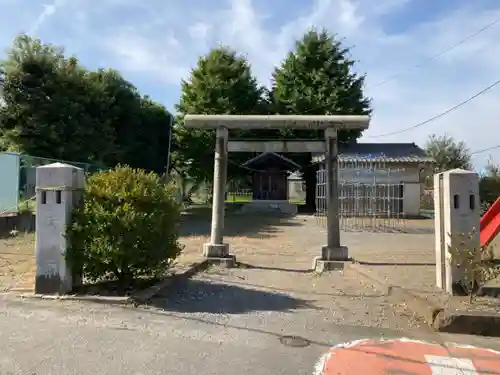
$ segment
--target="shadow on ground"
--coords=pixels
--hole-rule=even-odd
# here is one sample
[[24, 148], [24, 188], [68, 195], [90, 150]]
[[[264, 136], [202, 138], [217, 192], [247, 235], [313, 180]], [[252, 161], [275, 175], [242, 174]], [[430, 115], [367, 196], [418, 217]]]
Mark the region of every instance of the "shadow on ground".
[[[286, 288], [274, 286], [267, 286], [262, 283], [254, 283], [248, 282], [243, 276], [240, 281], [232, 280], [231, 284], [236, 286], [240, 285], [255, 289], [258, 288], [261, 290], [269, 290], [273, 292], [282, 293], [280, 292], [299, 294], [310, 296], [341, 298], [376, 298], [383, 297], [385, 293], [366, 291], [365, 290], [360, 294], [345, 293], [340, 291], [334, 292], [319, 292], [314, 290], [314, 288], [305, 289], [300, 287], [301, 285], [295, 285], [298, 287], [293, 287], [291, 286]], [[308, 270], [303, 270], [287, 269], [275, 267], [256, 266], [239, 263], [237, 267], [242, 268], [262, 270], [270, 270], [284, 272], [291, 272], [301, 274], [309, 274], [312, 272]], [[205, 274], [204, 278], [215, 282], [219, 281], [224, 282], [219, 278], [225, 275], [224, 270], [219, 271], [214, 268], [211, 269], [209, 274]], [[303, 281], [302, 286], [308, 285], [307, 280]], [[299, 281], [297, 284], [301, 284]]]
[[152, 300], [150, 304], [155, 307], [168, 311], [188, 313], [211, 313], [234, 314], [241, 314], [254, 311], [287, 311], [308, 308], [315, 308], [309, 301], [295, 298], [286, 294], [247, 289], [239, 286], [201, 280], [195, 280], [191, 279], [174, 284], [167, 290]]
[[310, 268], [301, 269], [297, 268], [287, 268], [271, 266], [258, 265], [246, 263], [238, 262], [238, 268], [249, 269], [254, 269], [267, 270], [283, 272], [289, 273], [308, 274], [314, 271]]
[[[282, 233], [283, 227], [296, 227], [303, 226], [299, 220], [294, 219], [295, 215], [254, 213], [245, 215], [233, 212], [228, 212], [225, 217], [224, 236], [231, 237], [267, 238], [274, 237], [276, 233]], [[209, 236], [211, 225], [211, 215], [206, 213], [203, 215], [183, 215], [181, 223], [179, 227], [179, 236]]]
[[375, 262], [365, 261], [360, 260], [355, 262], [361, 265], [374, 266], [436, 266], [435, 262], [394, 262]]

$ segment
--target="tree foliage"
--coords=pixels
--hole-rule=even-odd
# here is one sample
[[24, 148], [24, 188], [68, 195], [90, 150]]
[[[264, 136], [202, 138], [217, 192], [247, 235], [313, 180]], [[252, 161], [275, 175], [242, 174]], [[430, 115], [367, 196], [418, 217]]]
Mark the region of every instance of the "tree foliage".
[[111, 275], [126, 286], [139, 276], [157, 276], [165, 272], [180, 253], [181, 247], [177, 240], [177, 223], [180, 213], [180, 207], [174, 196], [174, 187], [163, 183], [156, 173], [119, 166], [112, 170], [97, 173], [90, 176], [85, 187], [83, 205], [73, 211], [72, 225], [68, 229], [67, 236], [69, 244], [66, 256], [76, 270], [83, 270], [83, 276], [94, 281], [107, 277]]
[[480, 176], [479, 185], [479, 192], [481, 203], [483, 210], [485, 210], [493, 203], [497, 200], [500, 195], [500, 167], [492, 160], [490, 160], [487, 165], [486, 172]]
[[[353, 71], [355, 61], [350, 58], [350, 50], [328, 32], [311, 30], [304, 35], [296, 44], [295, 50], [289, 53], [280, 66], [276, 68], [273, 74], [273, 81], [271, 92], [272, 112], [281, 114], [342, 115], [368, 115], [372, 112], [370, 101], [364, 94], [364, 76], [359, 75]], [[301, 164], [306, 184], [306, 204], [314, 207], [314, 191], [316, 183], [315, 169], [311, 164], [311, 154], [306, 154], [294, 158]], [[320, 132], [312, 130], [295, 130], [286, 132], [287, 136], [301, 139], [323, 137]], [[351, 142], [360, 137], [361, 131], [357, 130], [343, 131], [338, 132], [338, 142]]]
[[[15, 41], [6, 60], [1, 65], [1, 99], [4, 103], [0, 110], [0, 147], [44, 157], [78, 161], [88, 161], [111, 166], [121, 163], [162, 173], [169, 157], [168, 137], [171, 117], [165, 109], [139, 93], [137, 88], [112, 69], [90, 71], [81, 66], [75, 57], [66, 57], [63, 50], [26, 36], [20, 36]], [[216, 48], [199, 59], [189, 78], [181, 82], [181, 97], [177, 108], [179, 115], [174, 125], [173, 166], [176, 171], [196, 183], [212, 180], [215, 136], [214, 131], [186, 129], [182, 121], [185, 114], [343, 114], [362, 115], [371, 113], [370, 101], [363, 93], [364, 77], [354, 72], [354, 61], [350, 57], [350, 51], [334, 36], [325, 31], [312, 30], [306, 33], [273, 74], [272, 86], [269, 90], [261, 86], [253, 75], [249, 64], [244, 57], [225, 47]], [[259, 139], [282, 137], [297, 139], [323, 137], [317, 130], [265, 130], [261, 131], [231, 131], [231, 137]], [[314, 207], [315, 168], [311, 165], [311, 154], [291, 155], [302, 167], [307, 185], [307, 203]], [[228, 175], [239, 178], [248, 172], [237, 166], [253, 155], [231, 154]], [[360, 135], [360, 131], [339, 131], [339, 142], [355, 141]]]
[[15, 40], [7, 60], [2, 63], [2, 96], [3, 102], [1, 128], [7, 148], [35, 155], [68, 160], [75, 160], [70, 157], [77, 154], [82, 161], [89, 160], [104, 160], [113, 136], [109, 122], [88, 115], [84, 109], [94, 108], [94, 112], [101, 113], [99, 106], [105, 106], [109, 103], [102, 100], [102, 92], [98, 86], [90, 85], [90, 78], [74, 58], [65, 59], [62, 50], [22, 35]]
[[6, 59], [0, 65], [1, 100], [3, 104], [0, 109], [0, 129], [3, 148], [42, 157], [73, 161], [90, 162], [111, 166], [121, 163], [162, 172], [166, 163], [170, 115], [163, 107], [140, 95], [136, 88], [116, 71], [108, 70], [89, 71], [80, 65], [76, 57], [65, 57], [64, 50], [22, 34], [15, 39]]
[[[206, 56], [201, 57], [188, 79], [181, 82], [181, 96], [177, 109], [180, 115], [175, 131], [176, 146], [173, 159], [178, 172], [185, 172], [189, 168], [189, 176], [198, 181], [211, 180], [213, 172], [213, 167], [215, 139], [215, 130], [186, 129], [183, 125], [182, 120], [185, 114], [260, 114], [265, 113], [267, 107], [263, 97], [264, 90], [257, 82], [251, 71], [250, 65], [243, 56], [239, 56], [235, 51], [225, 47], [212, 49]], [[229, 164], [229, 175], [242, 172], [233, 164]], [[231, 155], [232, 160], [238, 160], [238, 155]], [[231, 132], [231, 136], [237, 134], [242, 132]]]
[[425, 146], [425, 150], [429, 156], [435, 160], [435, 167], [438, 172], [459, 168], [468, 170], [472, 168], [470, 152], [466, 145], [463, 141], [457, 141], [452, 137], [447, 135], [439, 136], [433, 134], [428, 139]]

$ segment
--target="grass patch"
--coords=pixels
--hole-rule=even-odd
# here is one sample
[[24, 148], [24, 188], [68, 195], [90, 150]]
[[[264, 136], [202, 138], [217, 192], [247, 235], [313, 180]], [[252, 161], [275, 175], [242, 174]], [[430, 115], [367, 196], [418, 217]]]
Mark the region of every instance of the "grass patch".
[[243, 195], [227, 194], [227, 197], [225, 201], [227, 203], [244, 203], [252, 201], [252, 197], [249, 195]]

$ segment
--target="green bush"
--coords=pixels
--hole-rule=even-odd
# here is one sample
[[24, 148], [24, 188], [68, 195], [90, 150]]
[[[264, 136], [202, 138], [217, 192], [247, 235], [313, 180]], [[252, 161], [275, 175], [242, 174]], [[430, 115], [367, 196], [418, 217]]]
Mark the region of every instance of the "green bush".
[[174, 196], [175, 189], [173, 185], [165, 185], [158, 175], [127, 167], [118, 166], [114, 169], [96, 173], [88, 178], [83, 196], [83, 204], [73, 210], [72, 225], [67, 229], [68, 247], [66, 256], [73, 267], [81, 273], [83, 277], [92, 281], [115, 278], [123, 285], [129, 285], [140, 276], [157, 277], [166, 271], [181, 251], [176, 229], [181, 209]]

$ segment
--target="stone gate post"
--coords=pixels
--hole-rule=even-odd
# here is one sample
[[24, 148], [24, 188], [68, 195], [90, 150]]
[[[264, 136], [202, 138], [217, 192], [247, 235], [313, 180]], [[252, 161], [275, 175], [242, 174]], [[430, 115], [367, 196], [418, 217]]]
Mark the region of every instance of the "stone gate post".
[[463, 279], [461, 270], [453, 266], [449, 248], [461, 250], [467, 248], [479, 249], [480, 243], [479, 235], [480, 225], [479, 182], [478, 176], [475, 172], [459, 169], [455, 169], [434, 175], [435, 236], [436, 264], [436, 286], [451, 294], [455, 292], [455, 286]]
[[228, 148], [227, 149], [228, 139], [228, 129], [224, 127], [219, 127], [216, 131], [216, 140], [214, 166], [213, 189], [212, 219], [211, 224], [211, 234], [210, 243], [203, 244], [203, 255], [210, 260], [218, 263], [222, 263], [227, 266], [232, 266], [234, 263], [234, 256], [229, 255], [229, 244], [223, 242], [223, 236], [225, 209], [225, 193], [227, 178]]
[[61, 163], [54, 163], [36, 168], [36, 242], [35, 246], [36, 264], [35, 294], [63, 294], [71, 291], [76, 280], [65, 257], [67, 242], [65, 236], [67, 226], [71, 220], [71, 215], [74, 205], [79, 203], [85, 182], [84, 169]]

